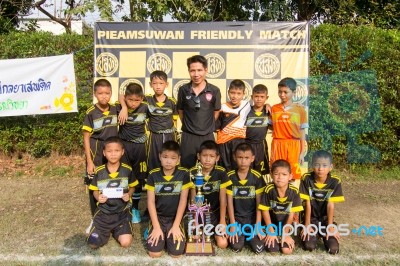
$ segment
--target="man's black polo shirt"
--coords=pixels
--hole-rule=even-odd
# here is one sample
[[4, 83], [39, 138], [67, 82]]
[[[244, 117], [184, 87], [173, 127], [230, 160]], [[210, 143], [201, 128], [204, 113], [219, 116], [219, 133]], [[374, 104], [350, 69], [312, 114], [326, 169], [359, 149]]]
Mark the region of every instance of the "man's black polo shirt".
[[177, 109], [183, 111], [182, 131], [203, 136], [215, 131], [215, 124], [214, 111], [217, 111], [221, 109], [221, 94], [219, 88], [211, 84], [206, 81], [206, 86], [197, 98], [192, 89], [191, 82], [183, 85], [178, 90]]

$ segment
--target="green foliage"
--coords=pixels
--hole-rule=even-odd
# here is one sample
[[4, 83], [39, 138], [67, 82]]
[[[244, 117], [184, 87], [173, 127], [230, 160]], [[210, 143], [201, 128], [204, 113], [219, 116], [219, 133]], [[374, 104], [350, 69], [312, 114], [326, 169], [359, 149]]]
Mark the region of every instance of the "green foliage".
[[398, 30], [386, 30], [364, 26], [345, 26], [321, 25], [311, 31], [310, 80], [310, 143], [309, 147], [313, 150], [321, 148], [332, 149], [337, 162], [377, 162], [380, 153], [380, 165], [397, 165], [400, 160], [399, 152], [400, 148], [400, 106], [398, 85], [400, 81], [400, 42]]
[[59, 36], [55, 36], [49, 33], [39, 32], [26, 33], [14, 32], [7, 35], [0, 35], [0, 58], [3, 59], [36, 57], [57, 55], [75, 52], [74, 59], [77, 87], [78, 109], [80, 113], [10, 117], [0, 117], [0, 151], [6, 154], [19, 153], [29, 153], [36, 157], [49, 156], [52, 152], [56, 152], [60, 154], [69, 154], [82, 150], [81, 126], [86, 109], [91, 104], [92, 96], [93, 66], [93, 44], [92, 36], [85, 36], [70, 34], [66, 34]]

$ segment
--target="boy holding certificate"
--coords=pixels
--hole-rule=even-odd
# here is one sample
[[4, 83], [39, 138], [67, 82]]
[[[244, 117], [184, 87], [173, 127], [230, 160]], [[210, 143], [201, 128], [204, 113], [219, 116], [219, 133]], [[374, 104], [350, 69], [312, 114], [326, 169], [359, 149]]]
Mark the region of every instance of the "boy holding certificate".
[[108, 241], [111, 234], [119, 243], [123, 247], [129, 247], [132, 241], [131, 218], [130, 208], [132, 195], [134, 191], [134, 187], [139, 183], [133, 176], [131, 167], [120, 162], [124, 153], [123, 142], [117, 137], [111, 137], [106, 140], [104, 144], [103, 153], [107, 160], [107, 163], [96, 168], [94, 177], [89, 187], [98, 203], [96, 211], [93, 218], [93, 221], [87, 241], [90, 247], [95, 249], [105, 245]]

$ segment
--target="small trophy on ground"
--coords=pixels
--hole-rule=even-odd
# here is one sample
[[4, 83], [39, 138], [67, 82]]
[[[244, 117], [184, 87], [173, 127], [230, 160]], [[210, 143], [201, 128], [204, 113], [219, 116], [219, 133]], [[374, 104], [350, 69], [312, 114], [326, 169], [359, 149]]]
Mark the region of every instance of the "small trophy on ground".
[[201, 163], [198, 163], [197, 166], [198, 171], [194, 177], [193, 177], [196, 190], [195, 200], [189, 204], [187, 215], [188, 219], [188, 240], [186, 246], [186, 255], [190, 256], [199, 255], [215, 255], [213, 244], [212, 246], [210, 235], [206, 235], [204, 228], [209, 224], [211, 224], [211, 216], [210, 208], [209, 204], [205, 203], [204, 200], [203, 188], [204, 182], [204, 176], [202, 172], [202, 167]]

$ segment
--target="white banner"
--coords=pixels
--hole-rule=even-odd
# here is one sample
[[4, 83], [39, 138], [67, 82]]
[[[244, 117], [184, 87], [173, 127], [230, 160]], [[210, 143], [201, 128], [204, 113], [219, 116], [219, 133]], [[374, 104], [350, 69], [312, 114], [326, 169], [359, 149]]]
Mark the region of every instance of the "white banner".
[[77, 112], [76, 84], [73, 60], [73, 54], [68, 55], [22, 59], [0, 60], [0, 117], [5, 116], [11, 116], [41, 114], [49, 114], [73, 112]]

